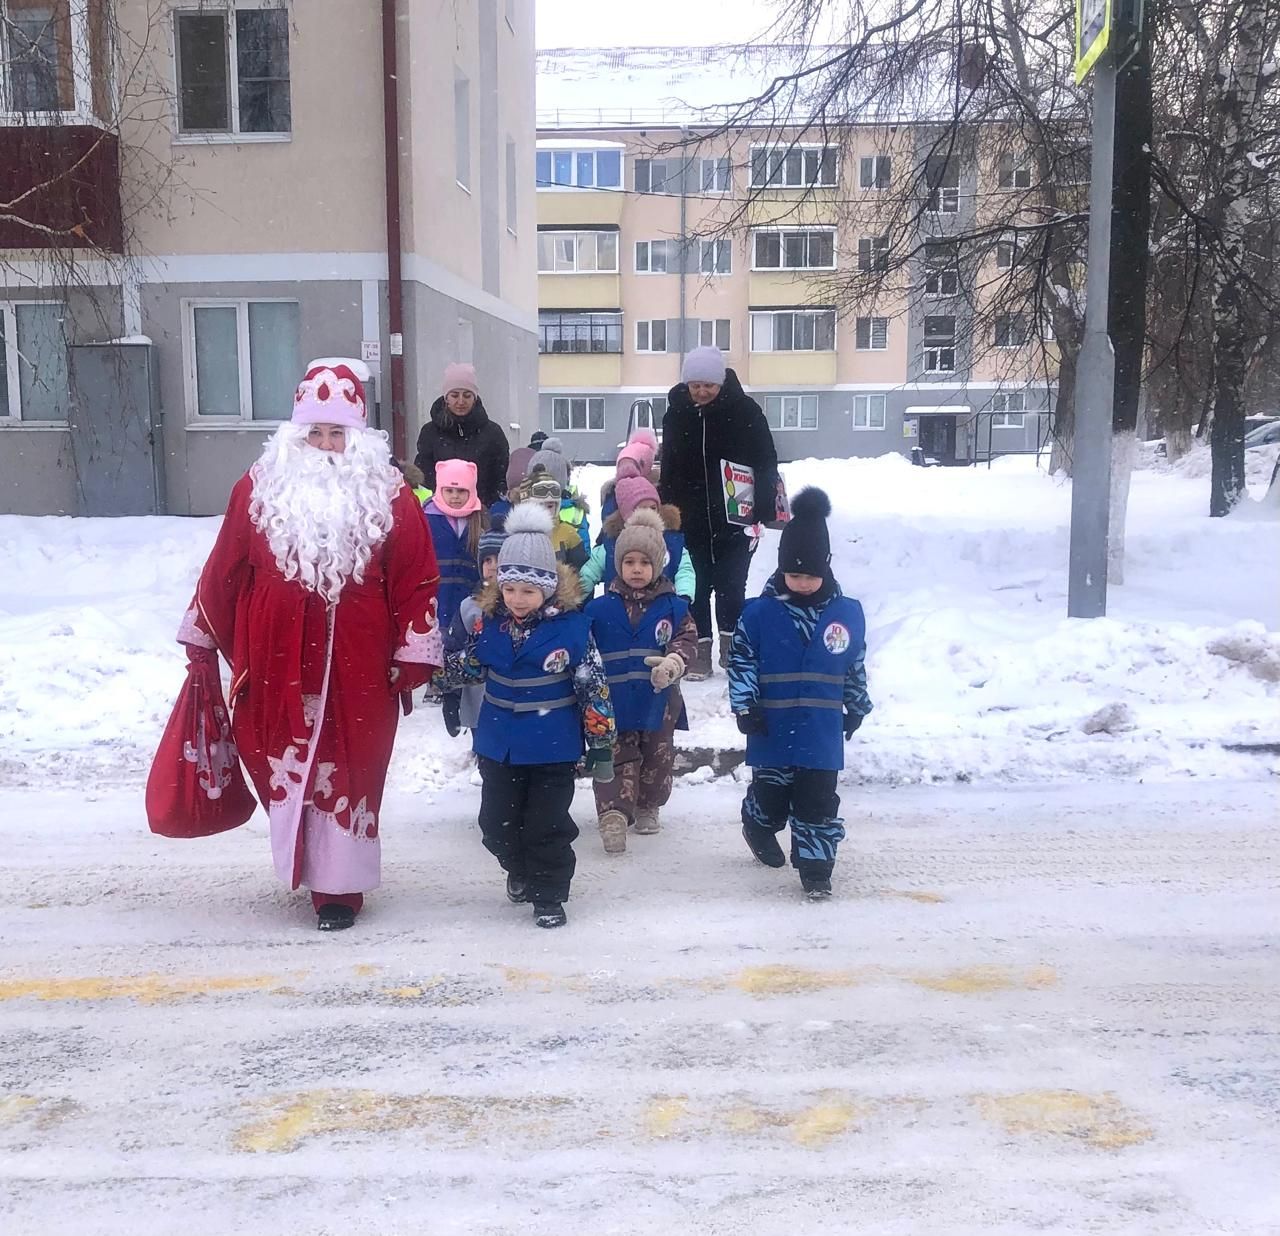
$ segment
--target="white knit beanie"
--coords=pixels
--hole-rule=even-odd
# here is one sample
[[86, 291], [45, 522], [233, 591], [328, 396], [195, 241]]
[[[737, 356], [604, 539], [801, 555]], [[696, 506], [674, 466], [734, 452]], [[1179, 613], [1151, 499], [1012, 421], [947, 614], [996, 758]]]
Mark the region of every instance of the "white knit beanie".
[[529, 583], [541, 590], [545, 600], [555, 594], [558, 586], [557, 561], [551, 538], [553, 527], [551, 514], [539, 502], [521, 502], [508, 513], [504, 527], [507, 534], [498, 555], [497, 583]]
[[684, 383], [695, 382], [703, 382], [718, 385], [723, 385], [726, 373], [726, 368], [723, 353], [715, 346], [701, 346], [690, 351], [686, 356], [682, 367], [681, 378]]

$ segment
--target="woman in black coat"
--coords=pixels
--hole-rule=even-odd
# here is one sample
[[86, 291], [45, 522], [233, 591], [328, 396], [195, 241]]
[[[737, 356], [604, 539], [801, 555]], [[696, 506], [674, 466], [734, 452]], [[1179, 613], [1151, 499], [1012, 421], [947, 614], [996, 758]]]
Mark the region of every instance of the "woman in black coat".
[[744, 602], [752, 545], [744, 530], [728, 522], [723, 495], [720, 461], [727, 460], [754, 468], [757, 503], [772, 503], [778, 476], [777, 454], [767, 420], [759, 405], [745, 393], [734, 371], [725, 367], [722, 353], [714, 347], [700, 347], [687, 354], [682, 371], [682, 382], [670, 390], [664, 419], [659, 489], [662, 499], [679, 507], [688, 550], [697, 573], [697, 591], [692, 610], [699, 632], [698, 656], [689, 677], [705, 677], [711, 674], [711, 593], [715, 593], [716, 625], [720, 633], [720, 665], [726, 666], [729, 648]]
[[509, 456], [509, 444], [504, 430], [490, 419], [479, 397], [474, 368], [471, 364], [455, 363], [446, 367], [443, 383], [443, 394], [432, 405], [429, 418], [419, 433], [415, 462], [424, 474], [426, 487], [434, 492], [436, 463], [459, 458], [475, 463], [477, 468], [477, 493], [486, 509], [504, 493]]

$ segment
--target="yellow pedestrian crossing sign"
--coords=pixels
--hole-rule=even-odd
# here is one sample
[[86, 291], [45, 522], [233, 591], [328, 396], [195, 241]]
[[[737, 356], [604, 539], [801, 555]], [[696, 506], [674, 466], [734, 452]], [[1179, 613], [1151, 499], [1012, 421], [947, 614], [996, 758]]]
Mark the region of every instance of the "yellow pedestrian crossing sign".
[[1081, 84], [1096, 62], [1109, 47], [1113, 23], [1112, 0], [1076, 0], [1076, 31], [1075, 78], [1076, 84]]

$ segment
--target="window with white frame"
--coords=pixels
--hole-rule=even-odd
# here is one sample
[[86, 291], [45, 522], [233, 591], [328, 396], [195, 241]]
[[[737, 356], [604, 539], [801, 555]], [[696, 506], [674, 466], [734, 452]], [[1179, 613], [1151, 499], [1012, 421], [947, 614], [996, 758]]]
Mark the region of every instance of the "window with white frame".
[[538, 272], [543, 274], [598, 273], [618, 273], [618, 232], [609, 230], [581, 231], [550, 229], [539, 229], [538, 234]]
[[886, 396], [882, 394], [859, 394], [854, 397], [853, 426], [854, 430], [883, 430], [886, 426]]
[[1021, 313], [1002, 313], [996, 315], [994, 321], [994, 346], [1003, 349], [1016, 349], [1024, 346], [1031, 340], [1031, 316]]
[[704, 158], [700, 159], [700, 188], [703, 193], [727, 193], [731, 187], [731, 163], [728, 156]]
[[926, 160], [926, 182], [929, 192], [927, 203], [928, 211], [939, 214], [953, 214], [959, 211], [959, 162], [954, 158], [949, 158], [944, 155], [934, 155]]
[[539, 352], [543, 354], [584, 353], [622, 354], [622, 314], [616, 311], [610, 312], [541, 310], [539, 314]]
[[872, 351], [887, 350], [887, 342], [889, 319], [884, 316], [862, 316], [855, 319], [855, 348], [861, 351]]
[[890, 188], [891, 178], [891, 156], [885, 155], [862, 156], [859, 161], [859, 187], [864, 190], [884, 190]]
[[838, 172], [838, 148], [833, 146], [798, 144], [772, 146], [753, 146], [751, 150], [751, 187], [792, 188], [830, 187], [836, 185]]
[[65, 422], [68, 418], [70, 399], [69, 389], [66, 306], [56, 302], [0, 302], [0, 424], [24, 422]]
[[667, 408], [667, 395], [662, 395], [642, 396], [634, 402], [631, 415], [633, 429], [649, 429], [659, 433]]
[[667, 319], [655, 319], [653, 320], [638, 320], [635, 324], [635, 351], [640, 352], [667, 352]]
[[635, 242], [635, 273], [663, 274], [668, 273], [678, 273], [680, 266], [680, 257], [681, 245], [678, 239], [662, 239], [664, 240], [639, 241]]
[[603, 397], [581, 396], [557, 396], [552, 398], [552, 432], [603, 432], [605, 425], [605, 401]]
[[1028, 244], [1015, 233], [1008, 233], [996, 243], [996, 265], [998, 269], [1008, 270], [1029, 264], [1033, 259], [1033, 255]]
[[858, 241], [858, 270], [865, 273], [887, 271], [889, 267], [890, 253], [890, 239], [888, 235], [872, 237], [860, 237]]
[[923, 370], [928, 373], [950, 373], [956, 370], [956, 318], [952, 315], [929, 315], [924, 318], [923, 331]]
[[953, 296], [959, 293], [958, 251], [953, 242], [941, 240], [926, 240], [923, 257], [925, 294], [931, 296]]
[[74, 107], [69, 0], [37, 0], [0, 0], [0, 109], [15, 112], [46, 112], [70, 110]]
[[559, 189], [582, 188], [621, 189], [622, 155], [619, 149], [537, 149], [535, 156], [535, 176], [537, 189]]
[[299, 302], [286, 300], [217, 300], [185, 301], [186, 321], [185, 357], [191, 422], [278, 421], [288, 419], [301, 366]]
[[684, 180], [686, 161], [678, 158], [658, 159], [648, 159], [636, 158], [634, 162], [634, 172], [635, 190], [640, 193], [665, 194], [679, 194]]
[[830, 351], [835, 349], [835, 311], [831, 309], [806, 310], [752, 311], [750, 315], [751, 327], [751, 351], [758, 352]]
[[724, 352], [728, 352], [730, 348], [730, 319], [699, 319], [698, 324], [698, 340], [699, 346], [713, 346]]
[[991, 428], [1015, 428], [1020, 429], [1024, 427], [1026, 404], [1026, 395], [1022, 390], [996, 393], [991, 399]]
[[1000, 155], [998, 161], [998, 185], [1001, 190], [1027, 189], [1032, 186], [1032, 169], [1027, 155], [1017, 155], [1009, 152]]
[[699, 240], [699, 269], [702, 274], [730, 274], [732, 267], [732, 241], [726, 237], [721, 239]]
[[753, 270], [835, 269], [835, 231], [831, 229], [806, 229], [802, 230], [755, 230], [752, 236]]
[[765, 401], [766, 418], [771, 428], [779, 430], [816, 430], [818, 426], [818, 400], [816, 395], [768, 395]]
[[181, 134], [288, 134], [291, 130], [291, 103], [288, 11], [284, 7], [208, 8], [174, 11], [177, 78], [178, 127]]

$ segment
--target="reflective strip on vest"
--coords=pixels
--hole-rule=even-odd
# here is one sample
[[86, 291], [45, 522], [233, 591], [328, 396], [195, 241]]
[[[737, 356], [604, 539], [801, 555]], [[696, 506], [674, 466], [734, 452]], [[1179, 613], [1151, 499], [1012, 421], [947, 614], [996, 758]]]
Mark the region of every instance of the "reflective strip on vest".
[[485, 701], [499, 708], [516, 713], [541, 713], [573, 706], [576, 702], [576, 696], [572, 695], [547, 701], [539, 701], [518, 703], [501, 699], [486, 691], [484, 697]]
[[661, 656], [666, 655], [663, 650], [655, 648], [642, 649], [629, 649], [601, 654], [603, 661], [607, 663], [613, 661], [629, 659], [633, 657]]
[[506, 677], [490, 669], [487, 673], [487, 679], [512, 688], [545, 686], [567, 681], [571, 678], [567, 671], [544, 676], [518, 679]]
[[843, 676], [813, 672], [809, 673], [798, 672], [794, 673], [770, 674], [760, 675], [759, 680], [761, 684], [777, 683], [814, 682], [823, 684], [842, 685], [845, 680]]
[[806, 697], [798, 697], [793, 699], [777, 700], [764, 699], [760, 701], [763, 708], [771, 709], [817, 708], [843, 710], [843, 701]]
[[611, 684], [615, 684], [636, 681], [651, 681], [651, 671], [648, 669], [640, 671], [634, 671], [607, 676], [607, 681]]

